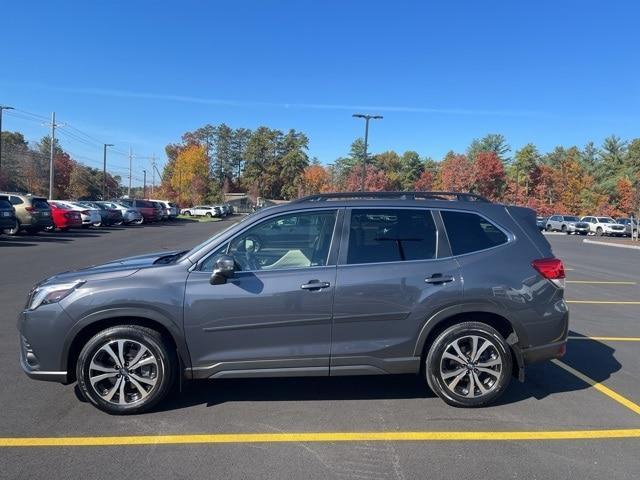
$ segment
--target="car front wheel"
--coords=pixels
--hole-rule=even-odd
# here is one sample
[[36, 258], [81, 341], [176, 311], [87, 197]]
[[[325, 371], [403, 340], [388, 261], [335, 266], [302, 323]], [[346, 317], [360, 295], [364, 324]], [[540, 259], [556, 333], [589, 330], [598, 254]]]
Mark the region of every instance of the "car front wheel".
[[457, 407], [478, 407], [490, 404], [503, 394], [510, 382], [512, 370], [512, 356], [508, 345], [498, 331], [488, 325], [478, 322], [466, 322], [449, 327], [436, 338], [427, 355], [425, 368], [428, 385], [438, 396], [448, 404]]
[[124, 325], [109, 328], [100, 332], [90, 339], [83, 348], [79, 356], [76, 369], [79, 390], [86, 399], [100, 409], [111, 414], [134, 414], [149, 410], [167, 395], [175, 378], [177, 363], [175, 352], [157, 331], [144, 327], [132, 325]]

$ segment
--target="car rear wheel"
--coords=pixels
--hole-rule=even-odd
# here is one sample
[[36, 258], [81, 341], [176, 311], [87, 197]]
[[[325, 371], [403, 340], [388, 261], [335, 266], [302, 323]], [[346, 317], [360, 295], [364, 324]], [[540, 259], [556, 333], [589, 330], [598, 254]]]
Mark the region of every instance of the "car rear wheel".
[[601, 236], [603, 235], [603, 231], [602, 227], [597, 227], [596, 232], [596, 236]]
[[16, 219], [14, 226], [14, 227], [6, 229], [3, 230], [4, 233], [11, 236], [14, 236], [18, 234], [20, 227], [19, 223]]
[[79, 390], [86, 399], [100, 409], [111, 414], [129, 414], [140, 413], [150, 409], [164, 398], [170, 390], [175, 379], [177, 363], [175, 351], [170, 347], [159, 332], [148, 328], [132, 325], [125, 325], [109, 328], [100, 332], [90, 339], [83, 348], [79, 356], [76, 369]]
[[564, 233], [568, 234], [569, 232], [567, 231], [567, 227], [566, 225], [562, 225], [561, 229], [562, 233]]
[[425, 369], [428, 385], [438, 396], [448, 404], [457, 407], [478, 407], [490, 404], [503, 394], [510, 382], [512, 370], [512, 356], [508, 345], [498, 331], [488, 325], [478, 322], [466, 322], [452, 326], [440, 334], [431, 346], [427, 355]]

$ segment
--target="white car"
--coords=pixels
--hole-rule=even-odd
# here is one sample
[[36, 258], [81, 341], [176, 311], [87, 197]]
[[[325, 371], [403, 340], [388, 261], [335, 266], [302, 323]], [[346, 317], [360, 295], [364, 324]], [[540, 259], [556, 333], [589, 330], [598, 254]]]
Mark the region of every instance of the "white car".
[[612, 217], [606, 217], [587, 216], [582, 217], [581, 222], [588, 223], [590, 232], [598, 236], [606, 235], [611, 236], [625, 236], [625, 226], [618, 223]]
[[69, 201], [64, 201], [56, 200], [56, 204], [57, 203], [64, 205], [73, 210], [79, 211], [81, 215], [82, 223], [83, 227], [100, 226], [102, 222], [102, 220], [99, 209], [84, 206], [78, 203]]
[[182, 210], [182, 214], [192, 216], [199, 216], [216, 217], [221, 215], [221, 211], [220, 207], [203, 205], [199, 205], [190, 208], [186, 208]]
[[176, 204], [170, 201], [162, 200], [150, 199], [150, 201], [157, 202], [163, 207], [164, 211], [164, 215], [169, 219], [174, 219], [178, 214], [178, 208]]
[[96, 202], [106, 206], [109, 208], [120, 210], [122, 212], [123, 220], [123, 224], [133, 224], [138, 225], [143, 223], [143, 218], [138, 210], [118, 203], [112, 202], [102, 201], [100, 202]]

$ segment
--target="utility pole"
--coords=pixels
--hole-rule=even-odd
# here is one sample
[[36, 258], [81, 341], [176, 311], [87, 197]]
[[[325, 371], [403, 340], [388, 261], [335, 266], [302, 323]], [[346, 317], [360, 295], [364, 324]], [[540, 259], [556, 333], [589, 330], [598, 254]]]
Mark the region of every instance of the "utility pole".
[[106, 200], [106, 180], [107, 172], [106, 168], [107, 156], [107, 147], [115, 146], [112, 144], [104, 144], [103, 147], [103, 174], [102, 195], [102, 200]]
[[365, 119], [365, 129], [364, 150], [364, 154], [362, 164], [362, 170], [361, 191], [364, 192], [365, 190], [366, 166], [367, 161], [368, 137], [369, 121], [372, 119], [376, 120], [384, 117], [379, 115], [359, 114], [353, 114], [352, 116], [355, 118], [361, 118]]
[[152, 195], [154, 194], [155, 182], [155, 173], [156, 169], [155, 156], [155, 152], [152, 156], [152, 184], [151, 191]]
[[143, 179], [144, 177], [143, 184], [143, 199], [145, 199], [147, 198], [146, 193], [146, 170], [143, 170]]
[[132, 171], [132, 158], [133, 158], [131, 146], [129, 148], [129, 175], [128, 194], [128, 198], [131, 198], [131, 191]]
[[50, 126], [51, 126], [50, 153], [50, 160], [49, 183], [49, 200], [53, 200], [54, 171], [54, 165], [55, 143], [55, 130], [57, 126], [63, 126], [59, 124], [56, 124], [55, 117], [55, 112], [52, 112], [51, 122]]
[[0, 105], [0, 178], [1, 180], [2, 166], [2, 116], [3, 110], [11, 110], [15, 108], [13, 107]]

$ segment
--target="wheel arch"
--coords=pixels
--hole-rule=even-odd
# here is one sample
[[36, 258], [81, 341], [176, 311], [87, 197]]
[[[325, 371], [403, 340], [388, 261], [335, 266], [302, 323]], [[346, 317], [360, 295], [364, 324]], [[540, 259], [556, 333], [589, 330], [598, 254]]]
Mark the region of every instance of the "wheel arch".
[[94, 315], [82, 322], [79, 322], [67, 338], [62, 360], [62, 369], [67, 371], [67, 382], [71, 384], [75, 379], [76, 363], [82, 348], [90, 338], [99, 332], [108, 328], [121, 325], [135, 325], [150, 328], [159, 332], [169, 343], [175, 351], [180, 363], [179, 371], [185, 371], [184, 366], [191, 366], [190, 357], [184, 339], [174, 323], [165, 321], [145, 312], [114, 312], [103, 312], [99, 315]]
[[514, 372], [520, 380], [524, 381], [524, 361], [518, 343], [523, 340], [521, 330], [506, 315], [493, 305], [479, 303], [453, 306], [440, 311], [428, 319], [423, 326], [418, 336], [414, 350], [414, 356], [421, 358], [421, 371], [424, 367], [424, 359], [435, 339], [446, 329], [456, 324], [469, 321], [475, 321], [487, 324], [497, 330], [508, 343], [516, 365]]

